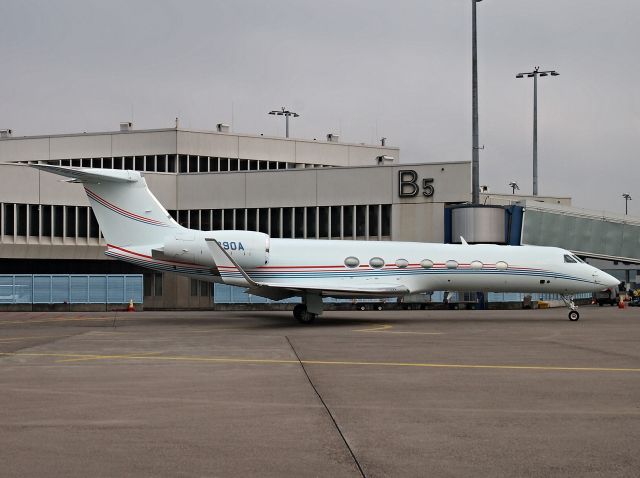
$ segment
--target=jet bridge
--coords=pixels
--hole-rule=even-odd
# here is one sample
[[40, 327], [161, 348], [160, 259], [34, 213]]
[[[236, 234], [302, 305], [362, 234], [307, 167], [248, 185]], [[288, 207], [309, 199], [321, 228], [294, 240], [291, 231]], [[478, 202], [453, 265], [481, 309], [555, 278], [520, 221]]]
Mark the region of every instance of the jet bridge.
[[520, 209], [521, 221], [520, 238], [515, 231], [510, 227], [512, 233], [509, 242], [525, 245], [555, 246], [570, 250], [580, 255], [608, 260], [614, 260], [632, 263], [640, 263], [640, 218], [600, 211], [592, 211], [573, 207], [563, 206], [526, 199], [512, 208], [511, 221], [518, 221], [518, 209]]
[[534, 245], [560, 247], [587, 257], [640, 264], [640, 219], [601, 211], [594, 211], [533, 200], [525, 200], [503, 208], [498, 206], [487, 206], [455, 205], [445, 208], [445, 243], [459, 243], [462, 236], [470, 243], [488, 242], [515, 245]]

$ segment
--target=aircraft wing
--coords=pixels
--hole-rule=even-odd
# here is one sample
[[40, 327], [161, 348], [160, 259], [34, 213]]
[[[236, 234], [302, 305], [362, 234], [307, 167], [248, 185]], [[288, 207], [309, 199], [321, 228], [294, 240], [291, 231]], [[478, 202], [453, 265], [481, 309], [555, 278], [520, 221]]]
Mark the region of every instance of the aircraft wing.
[[207, 237], [206, 241], [211, 252], [223, 282], [232, 285], [245, 287], [253, 294], [278, 300], [297, 295], [305, 291], [313, 291], [328, 296], [377, 296], [381, 297], [400, 296], [407, 294], [409, 290], [403, 285], [378, 283], [369, 285], [343, 286], [337, 281], [289, 282], [259, 282], [252, 279], [221, 246], [215, 239]]

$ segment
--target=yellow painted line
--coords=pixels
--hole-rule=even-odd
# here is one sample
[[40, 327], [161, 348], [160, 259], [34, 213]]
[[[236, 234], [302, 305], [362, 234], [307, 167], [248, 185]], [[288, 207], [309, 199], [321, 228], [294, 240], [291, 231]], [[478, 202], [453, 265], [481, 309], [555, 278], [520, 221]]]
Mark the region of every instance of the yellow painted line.
[[444, 333], [440, 332], [423, 332], [403, 331], [380, 331], [381, 333], [396, 334], [404, 334], [425, 335], [441, 335]]
[[[600, 372], [640, 372], [640, 368], [589, 367], [546, 366], [538, 365], [500, 365], [466, 364], [421, 363], [405, 362], [385, 362], [351, 361], [307, 360], [300, 361], [305, 365], [327, 365], [360, 366], [405, 367], [428, 368], [478, 369], [518, 370], [555, 371]], [[246, 358], [187, 356], [160, 356], [137, 354], [115, 354], [109, 355], [66, 353], [35, 353], [21, 352], [11, 353], [0, 353], [0, 356], [10, 356], [57, 357], [99, 359], [120, 359], [162, 361], [208, 362], [213, 363], [243, 363], [266, 364], [296, 364], [300, 362], [294, 359], [270, 359]]]
[[366, 329], [359, 329], [353, 331], [357, 332], [377, 332], [390, 329], [394, 326], [390, 325], [379, 325], [381, 326], [376, 326], [372, 328]]
[[5, 342], [9, 342], [21, 340], [37, 339], [44, 338], [53, 338], [66, 337], [70, 337], [73, 335], [43, 335], [39, 336], [32, 336], [16, 337], [0, 339], [0, 343]]
[[369, 333], [373, 332], [377, 333], [396, 334], [402, 334], [425, 335], [442, 335], [442, 332], [424, 332], [402, 331], [394, 331], [388, 330], [394, 327], [391, 325], [383, 325], [379, 326], [375, 326], [374, 328], [366, 329], [358, 329], [353, 332], [365, 332]]
[[[94, 355], [96, 356], [92, 356], [81, 358], [71, 358], [59, 360], [56, 360], [55, 363], [78, 362], [82, 361], [101, 360], [108, 360], [112, 358], [111, 356]], [[123, 355], [122, 358], [130, 357], [135, 358], [148, 357], [148, 356], [160, 354], [160, 352], [148, 352], [144, 353], [138, 353]]]
[[[86, 321], [105, 320], [109, 320], [113, 321], [115, 319], [112, 317], [88, 317], [66, 318], [63, 317], [59, 318], [51, 318], [35, 320], [26, 319], [22, 320], [10, 321], [0, 321], [0, 325], [23, 324], [46, 323], [53, 323], [67, 321]], [[117, 321], [124, 319], [130, 319], [127, 317], [117, 317]]]

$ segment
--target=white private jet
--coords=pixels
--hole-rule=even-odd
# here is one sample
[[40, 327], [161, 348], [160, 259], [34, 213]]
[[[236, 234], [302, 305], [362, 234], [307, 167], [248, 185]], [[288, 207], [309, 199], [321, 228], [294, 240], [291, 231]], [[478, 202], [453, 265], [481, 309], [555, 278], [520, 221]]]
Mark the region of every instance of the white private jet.
[[246, 288], [248, 293], [277, 300], [299, 295], [303, 301], [294, 308], [294, 318], [303, 323], [311, 323], [323, 310], [322, 297], [397, 297], [431, 290], [560, 293], [570, 309], [569, 320], [576, 321], [580, 317], [573, 300], [573, 293], [592, 292], [619, 285], [617, 279], [585, 263], [569, 251], [553, 247], [450, 244], [380, 241], [272, 239], [265, 233], [240, 230], [199, 231], [183, 227], [176, 222], [150, 191], [142, 174], [134, 171], [63, 167], [50, 165], [30, 165], [37, 169], [71, 178], [70, 182], [82, 182], [107, 244], [105, 255], [155, 270], [172, 272], [198, 279]]

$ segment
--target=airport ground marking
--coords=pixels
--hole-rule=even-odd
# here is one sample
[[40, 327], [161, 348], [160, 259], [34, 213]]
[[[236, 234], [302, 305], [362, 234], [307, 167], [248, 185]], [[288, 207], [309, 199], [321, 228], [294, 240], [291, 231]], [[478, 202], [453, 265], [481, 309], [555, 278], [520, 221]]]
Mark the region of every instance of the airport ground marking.
[[357, 332], [377, 332], [387, 330], [393, 327], [392, 325], [385, 324], [384, 325], [374, 326], [373, 328], [363, 329], [359, 329], [353, 331]]
[[40, 336], [28, 336], [18, 337], [4, 338], [0, 339], [0, 343], [10, 342], [22, 340], [49, 338], [71, 337], [73, 336], [71, 335], [42, 335]]
[[[108, 360], [112, 359], [112, 356], [106, 355], [97, 355], [93, 356], [90, 356], [78, 358], [70, 358], [66, 359], [56, 360], [55, 363], [60, 363], [79, 362], [97, 360]], [[162, 352], [144, 352], [142, 353], [133, 353], [125, 355], [120, 356], [119, 358], [141, 358], [159, 354]]]
[[442, 335], [442, 332], [425, 332], [403, 331], [394, 331], [388, 330], [394, 327], [387, 324], [385, 325], [375, 326], [374, 328], [366, 329], [357, 329], [353, 331], [356, 332], [376, 333], [399, 334], [425, 335]]
[[[64, 317], [60, 318], [56, 317], [57, 318], [48, 318], [36, 320], [26, 319], [22, 320], [8, 321], [0, 321], [0, 325], [28, 324], [45, 323], [54, 323], [68, 321], [88, 321], [113, 320], [113, 317]], [[125, 319], [129, 320], [134, 318], [122, 317], [118, 317], [118, 320]]]
[[558, 366], [528, 365], [504, 365], [470, 364], [420, 363], [410, 362], [388, 362], [354, 361], [308, 360], [244, 358], [222, 357], [150, 355], [140, 354], [92, 354], [70, 353], [4, 352], [0, 352], [0, 357], [30, 357], [47, 357], [77, 359], [125, 360], [170, 361], [216, 363], [271, 364], [297, 364], [301, 362], [306, 365], [323, 365], [399, 367], [424, 368], [467, 369], [553, 371], [586, 372], [625, 372], [640, 373], [640, 368], [606, 367], [580, 367]]

